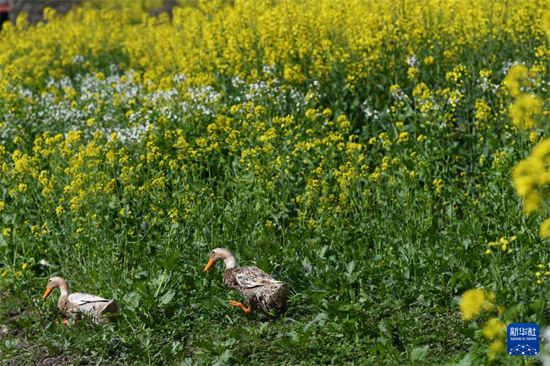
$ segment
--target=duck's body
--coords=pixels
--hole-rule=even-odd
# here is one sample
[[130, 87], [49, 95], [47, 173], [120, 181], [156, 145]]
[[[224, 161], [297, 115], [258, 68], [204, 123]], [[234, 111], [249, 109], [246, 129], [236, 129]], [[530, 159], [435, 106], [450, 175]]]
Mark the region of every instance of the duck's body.
[[280, 315], [285, 313], [287, 309], [288, 284], [276, 280], [263, 271], [255, 267], [239, 267], [241, 268], [225, 269], [223, 280], [228, 287], [239, 291], [251, 307], [265, 314], [272, 315], [270, 314], [273, 310], [276, 315]]
[[51, 292], [54, 288], [60, 288], [61, 292], [58, 302], [58, 308], [66, 317], [81, 321], [83, 314], [95, 323], [107, 323], [115, 319], [103, 316], [108, 313], [116, 313], [118, 310], [118, 303], [113, 299], [107, 299], [94, 295], [82, 292], [69, 294], [69, 287], [67, 281], [59, 277], [54, 277], [50, 279], [44, 298], [48, 297]]
[[115, 299], [106, 299], [86, 293], [74, 293], [67, 296], [60, 296], [58, 303], [58, 308], [65, 316], [79, 320], [82, 318], [82, 314], [86, 315], [95, 323], [106, 323], [112, 321], [113, 318], [104, 317], [105, 314], [118, 312], [118, 305]]
[[235, 256], [229, 250], [222, 248], [218, 248], [213, 250], [210, 256], [209, 262], [205, 269], [206, 272], [215, 262], [222, 260], [225, 262], [226, 268], [224, 272], [223, 281], [227, 286], [240, 292], [250, 307], [246, 308], [241, 302], [230, 301], [230, 304], [240, 308], [247, 313], [251, 313], [253, 309], [263, 313], [269, 316], [284, 314], [287, 309], [288, 285], [284, 282], [276, 280], [268, 274], [256, 267], [237, 267]]

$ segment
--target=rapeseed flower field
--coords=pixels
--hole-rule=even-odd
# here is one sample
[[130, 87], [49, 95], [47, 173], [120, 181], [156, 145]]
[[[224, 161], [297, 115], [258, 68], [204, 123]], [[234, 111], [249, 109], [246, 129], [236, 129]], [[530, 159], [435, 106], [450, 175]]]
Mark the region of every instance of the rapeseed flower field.
[[[550, 301], [550, 158], [550, 3], [546, 1], [414, 0], [389, 1], [239, 0], [231, 1], [181, 1], [171, 15], [151, 16], [146, 10], [157, 2], [87, 2], [63, 15], [46, 8], [43, 21], [33, 25], [22, 15], [0, 33], [0, 363], [9, 365], [38, 364], [180, 365], [203, 364], [519, 365], [541, 363], [538, 358], [510, 356], [506, 353], [506, 324], [525, 322], [548, 326]], [[211, 249], [224, 246], [238, 255], [239, 265], [253, 265], [290, 284], [289, 310], [285, 317], [267, 324], [228, 305], [235, 296], [222, 282], [222, 265], [203, 273]], [[115, 324], [64, 326], [55, 301], [41, 299], [44, 284], [50, 276], [65, 276], [75, 291], [84, 290], [119, 301], [121, 309]]]

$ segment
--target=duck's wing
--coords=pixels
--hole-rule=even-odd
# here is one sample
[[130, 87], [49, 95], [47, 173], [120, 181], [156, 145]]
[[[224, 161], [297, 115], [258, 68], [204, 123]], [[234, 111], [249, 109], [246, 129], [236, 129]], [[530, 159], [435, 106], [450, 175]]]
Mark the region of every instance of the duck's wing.
[[95, 311], [104, 307], [112, 301], [112, 299], [106, 299], [98, 296], [85, 293], [73, 293], [68, 296], [69, 302], [77, 305], [80, 310], [84, 312]]
[[278, 284], [282, 285], [285, 282], [275, 280], [268, 274], [258, 268], [254, 267], [241, 267], [236, 270], [235, 277], [236, 281], [238, 285], [244, 288], [252, 288], [265, 285], [272, 284]]
[[101, 313], [103, 315], [107, 313], [117, 313], [119, 310], [118, 304], [116, 300], [115, 299], [111, 299], [109, 303], [108, 302], [102, 310]]

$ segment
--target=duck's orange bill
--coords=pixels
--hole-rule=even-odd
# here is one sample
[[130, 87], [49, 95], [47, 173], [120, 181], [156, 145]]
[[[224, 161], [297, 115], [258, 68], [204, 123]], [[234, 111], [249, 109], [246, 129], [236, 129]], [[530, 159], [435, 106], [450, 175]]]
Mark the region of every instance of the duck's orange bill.
[[204, 271], [208, 271], [215, 262], [211, 259], [209, 259], [208, 263], [204, 269]]
[[43, 299], [45, 299], [49, 296], [52, 291], [51, 288], [47, 287], [47, 288], [43, 296]]

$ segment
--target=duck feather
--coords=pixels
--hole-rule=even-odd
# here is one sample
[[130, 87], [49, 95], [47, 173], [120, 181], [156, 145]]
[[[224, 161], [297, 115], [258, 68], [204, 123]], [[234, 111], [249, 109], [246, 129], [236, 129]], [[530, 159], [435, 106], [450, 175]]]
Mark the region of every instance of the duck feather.
[[227, 286], [240, 292], [251, 307], [270, 316], [273, 310], [278, 315], [285, 313], [287, 308], [288, 284], [274, 279], [268, 274], [256, 267], [227, 268], [224, 273], [224, 282]]
[[234, 270], [236, 283], [240, 286], [244, 288], [252, 288], [265, 285], [272, 284], [278, 284], [282, 286], [283, 282], [275, 280], [270, 275], [256, 267], [241, 267]]

